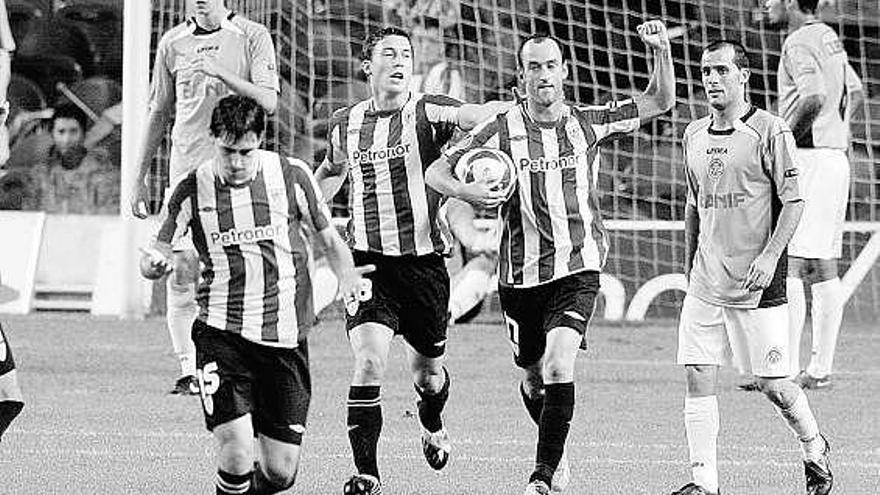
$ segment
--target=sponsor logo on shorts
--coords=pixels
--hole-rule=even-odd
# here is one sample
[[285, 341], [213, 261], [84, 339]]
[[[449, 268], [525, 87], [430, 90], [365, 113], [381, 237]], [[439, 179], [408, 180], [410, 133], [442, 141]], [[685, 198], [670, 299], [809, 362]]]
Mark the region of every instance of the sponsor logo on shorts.
[[292, 424], [288, 426], [290, 430], [298, 434], [302, 434], [304, 433], [306, 429], [304, 425], [300, 424]]
[[774, 346], [768, 352], [766, 356], [766, 360], [768, 364], [773, 365], [777, 365], [782, 361], [783, 353], [779, 348]]
[[790, 178], [795, 177], [799, 175], [799, 170], [796, 168], [792, 168], [784, 171], [784, 177], [786, 178]]

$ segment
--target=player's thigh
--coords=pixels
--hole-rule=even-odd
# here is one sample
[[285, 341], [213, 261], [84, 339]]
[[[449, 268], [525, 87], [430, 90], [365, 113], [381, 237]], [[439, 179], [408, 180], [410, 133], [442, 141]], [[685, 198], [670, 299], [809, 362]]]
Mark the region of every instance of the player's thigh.
[[373, 265], [377, 268], [372, 272], [365, 274], [364, 278], [368, 279], [371, 287], [368, 295], [359, 301], [356, 311], [352, 313], [346, 312], [346, 330], [351, 339], [352, 331], [360, 327], [366, 327], [373, 326], [368, 324], [377, 324], [390, 329], [393, 335], [399, 332], [399, 303], [396, 299], [394, 290], [397, 280], [395, 267], [388, 258], [377, 254], [354, 251], [353, 255], [355, 266]]
[[543, 326], [544, 305], [539, 288], [534, 287], [526, 288], [521, 288], [499, 285], [498, 290], [502, 313], [507, 331], [508, 339], [512, 349], [515, 365], [526, 370], [542, 360], [546, 347], [546, 337]]
[[681, 365], [724, 365], [730, 363], [731, 353], [724, 325], [721, 306], [706, 302], [688, 293], [683, 300], [678, 327], [678, 340], [677, 363]]
[[442, 258], [438, 255], [428, 255], [415, 258], [411, 261], [400, 264], [396, 273], [398, 278], [395, 288], [395, 297], [399, 302], [400, 332], [410, 347], [417, 353], [426, 358], [435, 359], [445, 355], [446, 347], [450, 283], [449, 276]]
[[582, 336], [586, 334], [594, 311], [596, 298], [600, 287], [600, 279], [598, 271], [582, 271], [559, 279], [547, 285], [542, 296], [545, 301], [545, 308], [542, 325], [546, 333], [560, 327], [573, 329]]
[[311, 384], [308, 345], [306, 341], [302, 341], [295, 349], [262, 347], [254, 351], [259, 353], [255, 360], [258, 364], [255, 371], [255, 406], [252, 413], [255, 433], [292, 445], [300, 445], [305, 432], [311, 397]]
[[196, 350], [196, 373], [206, 426], [209, 431], [213, 431], [217, 426], [239, 418], [252, 412], [254, 405], [253, 386], [254, 382], [253, 361], [249, 343], [238, 335], [208, 326], [197, 319], [193, 326], [192, 337]]
[[724, 316], [734, 356], [734, 360], [741, 372], [767, 378], [786, 377], [790, 372], [789, 335], [789, 312], [787, 303], [776, 306], [752, 309], [726, 308]]
[[260, 454], [261, 463], [261, 467], [270, 479], [276, 480], [283, 479], [290, 481], [294, 478], [298, 470], [301, 451], [301, 445], [291, 443], [278, 440], [265, 435], [258, 435], [258, 446]]

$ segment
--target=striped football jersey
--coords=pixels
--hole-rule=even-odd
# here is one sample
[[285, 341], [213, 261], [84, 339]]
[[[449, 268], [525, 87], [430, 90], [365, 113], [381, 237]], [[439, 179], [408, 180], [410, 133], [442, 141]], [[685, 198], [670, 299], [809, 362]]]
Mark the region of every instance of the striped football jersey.
[[348, 238], [352, 249], [391, 256], [418, 255], [447, 252], [450, 245], [448, 230], [441, 216], [437, 214], [442, 196], [424, 183], [424, 172], [431, 163], [440, 157], [441, 149], [450, 139], [455, 129], [460, 101], [446, 96], [413, 93], [408, 101], [400, 110], [376, 111], [371, 98], [334, 113], [330, 126], [330, 142], [327, 159], [336, 165], [347, 160], [350, 185]]
[[274, 46], [267, 27], [231, 13], [214, 32], [203, 31], [192, 19], [169, 30], [159, 41], [153, 69], [150, 104], [152, 108], [165, 107], [174, 102], [175, 117], [173, 126], [169, 176], [173, 185], [215, 152], [209, 130], [210, 119], [215, 105], [233, 91], [221, 80], [190, 68], [195, 61], [207, 57], [216, 59], [234, 73], [258, 86], [280, 91]]
[[786, 253], [782, 254], [769, 287], [762, 291], [750, 291], [742, 287], [750, 265], [769, 243], [783, 203], [801, 200], [793, 135], [784, 120], [766, 111], [752, 107], [742, 118], [735, 121], [732, 130], [713, 130], [711, 115], [689, 123], [684, 134], [683, 143], [685, 158], [688, 205], [696, 207], [699, 217], [699, 233], [696, 252], [691, 271], [688, 293], [707, 302], [724, 306], [745, 308], [768, 307], [785, 303]]
[[254, 180], [242, 187], [229, 187], [216, 174], [214, 161], [203, 162], [176, 187], [169, 203], [168, 214], [159, 231], [157, 243], [171, 243], [189, 229], [202, 266], [196, 299], [199, 307], [198, 319], [209, 326], [238, 334], [251, 341], [270, 346], [294, 347], [303, 339], [314, 320], [311, 283], [307, 267], [308, 251], [303, 229], [318, 233], [329, 226], [330, 214], [309, 167], [301, 160], [283, 160], [275, 153], [256, 149], [258, 171]]
[[784, 42], [778, 70], [779, 114], [788, 121], [801, 98], [812, 95], [825, 95], [824, 103], [809, 132], [798, 139], [797, 145], [804, 148], [823, 147], [846, 150], [849, 145], [849, 111], [847, 107], [848, 93], [862, 90], [862, 83], [849, 63], [842, 43], [833, 29], [819, 21], [810, 21], [786, 37]]
[[499, 149], [511, 157], [517, 167], [517, 185], [512, 197], [501, 208], [503, 227], [499, 258], [499, 281], [502, 285], [524, 287], [537, 286], [583, 270], [600, 270], [604, 264], [608, 248], [607, 235], [601, 219], [595, 187], [598, 179], [598, 145], [611, 135], [635, 131], [639, 125], [637, 104], [630, 100], [598, 106], [567, 106], [565, 115], [559, 122], [547, 123], [532, 120], [523, 105], [519, 105], [478, 126], [464, 139], [446, 151], [446, 159], [453, 168], [460, 157], [470, 149], [484, 147]]

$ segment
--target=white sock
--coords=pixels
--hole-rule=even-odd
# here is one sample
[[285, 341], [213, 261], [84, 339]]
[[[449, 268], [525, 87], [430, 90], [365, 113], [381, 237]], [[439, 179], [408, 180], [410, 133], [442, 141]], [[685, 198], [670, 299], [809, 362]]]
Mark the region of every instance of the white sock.
[[813, 297], [812, 315], [813, 323], [813, 348], [811, 360], [807, 370], [808, 374], [817, 378], [822, 378], [831, 374], [834, 355], [843, 315], [843, 306], [841, 281], [838, 277], [829, 280], [812, 284], [811, 288]]
[[454, 321], [473, 308], [481, 301], [485, 298], [489, 288], [490, 275], [482, 270], [473, 268], [469, 269], [466, 266], [466, 271], [452, 288], [450, 292], [449, 308], [450, 314], [450, 321]]
[[824, 441], [820, 434], [817, 422], [810, 407], [805, 393], [798, 387], [796, 391], [797, 396], [792, 405], [785, 409], [780, 408], [776, 406], [777, 411], [786, 422], [800, 442], [804, 460], [819, 460], [824, 450]]
[[789, 348], [791, 356], [791, 376], [794, 377], [800, 372], [800, 345], [805, 318], [806, 310], [806, 304], [803, 281], [799, 278], [789, 277], [786, 280], [786, 294], [788, 302], [789, 314], [789, 338], [790, 336]]
[[716, 395], [701, 397], [685, 397], [684, 418], [689, 450], [689, 455], [694, 483], [713, 493], [718, 492], [717, 451], [717, 439], [720, 423], [717, 401]]
[[167, 289], [167, 297], [166, 320], [174, 351], [178, 358], [182, 376], [195, 375], [195, 347], [191, 339], [192, 326], [196, 316], [197, 307], [195, 301], [195, 289], [194, 284], [189, 284], [184, 288], [173, 284], [169, 281]]

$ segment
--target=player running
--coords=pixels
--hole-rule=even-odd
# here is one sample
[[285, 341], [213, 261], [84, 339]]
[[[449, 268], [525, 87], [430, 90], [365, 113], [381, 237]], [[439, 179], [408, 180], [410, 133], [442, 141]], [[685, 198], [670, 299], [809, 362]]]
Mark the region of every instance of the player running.
[[599, 287], [599, 272], [605, 261], [608, 246], [595, 195], [598, 168], [598, 145], [614, 135], [635, 131], [641, 124], [669, 110], [674, 102], [674, 76], [667, 30], [661, 21], [651, 21], [638, 27], [639, 36], [652, 50], [656, 59], [653, 76], [645, 92], [634, 99], [597, 106], [570, 105], [564, 101], [563, 83], [569, 72], [559, 41], [544, 35], [532, 35], [518, 47], [519, 76], [525, 90], [527, 100], [479, 127], [429, 168], [425, 176], [429, 185], [446, 195], [456, 197], [482, 207], [496, 207], [505, 200], [504, 194], [478, 182], [466, 184], [455, 179], [452, 172], [459, 158], [473, 147], [497, 148], [508, 154], [518, 166], [517, 187], [510, 200], [503, 203], [499, 269], [499, 295], [517, 365], [525, 372], [519, 389], [527, 411], [538, 427], [537, 460], [524, 493], [530, 495], [561, 491], [568, 482], [568, 462], [562, 458], [575, 403], [574, 368], [577, 354], [591, 317]]
[[788, 310], [785, 297], [786, 247], [804, 209], [793, 136], [783, 119], [751, 106], [745, 98], [750, 69], [745, 49], [738, 42], [717, 41], [704, 48], [701, 64], [702, 83], [710, 106], [710, 115], [688, 124], [683, 138], [688, 193], [685, 211], [686, 239], [685, 271], [689, 282], [680, 317], [677, 362], [686, 367], [687, 385], [684, 413], [693, 481], [676, 491], [675, 495], [719, 494], [716, 456], [719, 421], [717, 398], [718, 365], [733, 363], [743, 372], [756, 375], [758, 386], [793, 430], [802, 447], [808, 495], [827, 495], [832, 489], [832, 475], [828, 461], [829, 447], [818, 426], [803, 391], [789, 379]]
[[308, 270], [308, 251], [302, 228], [307, 227], [325, 250], [345, 301], [352, 304], [363, 280], [354, 267], [350, 253], [329, 220], [330, 214], [307, 164], [258, 149], [264, 137], [266, 111], [252, 98], [235, 95], [222, 98], [211, 117], [210, 131], [215, 141], [214, 158], [202, 162], [177, 185], [169, 202], [168, 211], [153, 247], [144, 254], [141, 271], [149, 278], [156, 278], [168, 269], [174, 241], [189, 229], [202, 266], [198, 296], [199, 314], [191, 330], [197, 351], [198, 379], [206, 424], [219, 443], [216, 494], [266, 494], [284, 491], [294, 484], [311, 393], [307, 333], [314, 320], [311, 283]]
[[[169, 165], [170, 191], [203, 161], [212, 159], [215, 153], [213, 140], [208, 131], [211, 112], [221, 98], [232, 93], [254, 98], [270, 113], [276, 109], [279, 86], [273, 43], [266, 27], [227, 10], [224, 0], [187, 0], [187, 8], [194, 16], [165, 33], [159, 42], [152, 74], [149, 119], [139, 155], [139, 170], [131, 204], [133, 214], [139, 218], [146, 218], [149, 192], [146, 180], [156, 150], [162, 142], [168, 120], [174, 115]], [[189, 237], [182, 237], [173, 247], [173, 270], [168, 278], [166, 319], [174, 350], [179, 360], [181, 375], [170, 392], [176, 394], [197, 394], [198, 388], [195, 379], [195, 351], [189, 334], [197, 311], [195, 304], [195, 286], [198, 274], [198, 259]]]
[[[11, 349], [3, 329], [2, 323], [0, 323], [0, 440], [11, 423], [20, 413], [24, 405], [22, 393], [18, 383], [16, 368]], [[12, 288], [4, 285], [0, 276], [0, 304], [9, 302], [18, 298], [18, 292]]]
[[[789, 244], [788, 291], [790, 310], [791, 359], [796, 381], [804, 388], [825, 388], [831, 386], [832, 365], [845, 303], [837, 266], [842, 251], [842, 235], [850, 184], [850, 167], [846, 153], [850, 138], [849, 124], [852, 116], [862, 105], [863, 95], [862, 83], [848, 62], [842, 43], [834, 30], [816, 18], [817, 0], [768, 0], [767, 5], [770, 21], [777, 23], [787, 21], [789, 33], [784, 42], [778, 70], [779, 112], [793, 131], [797, 147], [796, 153], [802, 171], [801, 182], [806, 203], [803, 216]], [[812, 295], [812, 354], [808, 367], [800, 369], [799, 350], [806, 310], [803, 279], [809, 282]]]
[[374, 264], [377, 270], [369, 276], [372, 290], [366, 291], [358, 309], [347, 311], [346, 325], [356, 365], [348, 397], [347, 421], [348, 433], [357, 473], [344, 484], [345, 494], [375, 494], [382, 493], [376, 453], [382, 422], [380, 389], [393, 336], [400, 333], [406, 342], [418, 406], [423, 452], [431, 468], [440, 470], [446, 465], [452, 448], [441, 415], [449, 394], [450, 380], [445, 364], [449, 278], [442, 255], [449, 249], [449, 241], [438, 215], [441, 196], [425, 186], [423, 170], [440, 155], [440, 148], [448, 142], [456, 128], [467, 129], [511, 104], [498, 101], [481, 106], [467, 105], [446, 96], [410, 92], [414, 53], [408, 32], [388, 26], [367, 36], [362, 54], [362, 68], [370, 84], [372, 97], [335, 113], [331, 121], [327, 156], [315, 174], [326, 198], [333, 198], [347, 177], [351, 184], [349, 235], [356, 265]]

